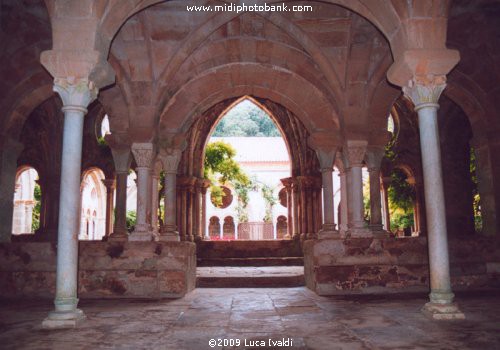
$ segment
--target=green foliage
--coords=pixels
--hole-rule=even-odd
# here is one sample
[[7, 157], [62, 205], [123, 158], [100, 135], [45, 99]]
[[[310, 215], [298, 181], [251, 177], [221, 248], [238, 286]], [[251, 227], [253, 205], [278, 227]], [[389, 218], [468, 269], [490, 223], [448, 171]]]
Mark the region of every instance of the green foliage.
[[211, 190], [211, 194], [214, 204], [218, 206], [222, 204], [224, 193], [220, 185], [232, 184], [238, 194], [244, 196], [246, 191], [252, 186], [252, 182], [246, 173], [242, 170], [237, 162], [233, 159], [236, 154], [236, 152], [232, 146], [222, 141], [216, 141], [208, 144], [205, 151], [204, 168], [204, 176], [212, 182]]
[[274, 188], [266, 184], [262, 184], [261, 187], [261, 191], [264, 199], [266, 203], [266, 207], [265, 216], [263, 220], [264, 222], [268, 223], [272, 222], [273, 218], [272, 211], [274, 206], [277, 202], [277, 198], [274, 195]]
[[127, 211], [126, 218], [126, 223], [127, 229], [130, 233], [131, 232], [134, 230], [136, 223], [136, 211]]
[[213, 136], [218, 137], [240, 136], [255, 137], [277, 137], [282, 136], [276, 126], [267, 113], [252, 102], [248, 100], [244, 100], [230, 110], [219, 122], [214, 132]]
[[102, 136], [97, 138], [98, 145], [103, 147], [107, 146], [107, 144], [104, 137]]
[[481, 203], [480, 196], [478, 192], [478, 187], [477, 170], [476, 172], [477, 164], [475, 150], [471, 146], [470, 151], [470, 172], [472, 184], [473, 209], [474, 216], [475, 232], [481, 232], [482, 228], [482, 224]]
[[405, 211], [409, 211], [413, 208], [413, 204], [415, 197], [415, 191], [414, 187], [407, 182], [407, 176], [401, 169], [395, 168], [391, 174], [391, 183], [388, 189], [388, 193], [389, 201], [398, 207]]
[[408, 228], [414, 225], [413, 205], [415, 198], [415, 190], [413, 186], [408, 183], [406, 174], [401, 169], [395, 168], [391, 174], [391, 183], [388, 189], [388, 196], [390, 213], [391, 223], [391, 227], [402, 229]]
[[34, 232], [39, 229], [40, 225], [41, 200], [41, 189], [38, 183], [35, 182], [34, 191], [34, 196], [35, 204], [33, 208], [32, 215], [32, 224], [31, 231]]

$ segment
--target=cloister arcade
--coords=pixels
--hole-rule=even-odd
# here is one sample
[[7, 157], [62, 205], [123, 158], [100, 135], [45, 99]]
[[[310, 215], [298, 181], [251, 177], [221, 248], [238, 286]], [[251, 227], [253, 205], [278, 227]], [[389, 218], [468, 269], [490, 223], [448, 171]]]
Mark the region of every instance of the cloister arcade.
[[[499, 52], [498, 4], [492, 0], [450, 2], [445, 0], [394, 1], [328, 0], [306, 2], [315, 8], [312, 13], [244, 12], [187, 12], [186, 1], [134, 0], [113, 1], [55, 0], [21, 2], [5, 0], [1, 11], [0, 97], [0, 247], [10, 253], [0, 258], [5, 286], [0, 288], [0, 296], [55, 297], [55, 308], [42, 323], [45, 328], [74, 327], [85, 318], [78, 306], [78, 297], [181, 298], [196, 287], [196, 259], [207, 237], [234, 235], [236, 223], [233, 216], [206, 216], [208, 182], [203, 173], [204, 151], [209, 137], [222, 114], [241, 99], [250, 98], [271, 116], [284, 137], [290, 155], [290, 176], [281, 180], [287, 210], [273, 222], [276, 238], [292, 241], [303, 254], [306, 286], [318, 295], [431, 291], [422, 311], [433, 319], [464, 319], [464, 314], [454, 300], [453, 290], [497, 288], [500, 259], [500, 165]], [[389, 194], [395, 168], [404, 173], [413, 193], [414, 237], [395, 238], [389, 232]], [[18, 202], [23, 199], [27, 218], [33, 197], [15, 192], [22, 175], [39, 184], [41, 195], [39, 227], [32, 235], [16, 235], [30, 227], [29, 219], [20, 223]], [[21, 263], [15, 249], [21, 249], [31, 256], [27, 269], [46, 258], [50, 271], [36, 270], [38, 278], [22, 277], [8, 266]], [[127, 201], [134, 197], [136, 215], [132, 232], [127, 225]], [[476, 233], [474, 214], [474, 198], [480, 198], [481, 229]], [[363, 169], [369, 173], [369, 193], [363, 197]], [[369, 197], [369, 222], [365, 222], [365, 197]], [[127, 184], [136, 180], [134, 195]], [[23, 171], [28, 166], [37, 172]]]

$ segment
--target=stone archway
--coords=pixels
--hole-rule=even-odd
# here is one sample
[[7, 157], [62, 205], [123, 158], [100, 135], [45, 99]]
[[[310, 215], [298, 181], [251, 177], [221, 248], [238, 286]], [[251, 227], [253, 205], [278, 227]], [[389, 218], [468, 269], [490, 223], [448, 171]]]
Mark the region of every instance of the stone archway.
[[[282, 106], [270, 100], [244, 96], [237, 99], [228, 99], [218, 103], [200, 115], [192, 124], [186, 135], [187, 145], [182, 154], [178, 169], [178, 177], [185, 183], [196, 183], [203, 180], [203, 168], [204, 150], [209, 136], [222, 115], [241, 99], [250, 98], [266, 111], [281, 131], [290, 154], [291, 166], [291, 175], [289, 181], [293, 189], [290, 193], [293, 205], [289, 207], [290, 215], [294, 220], [292, 236], [298, 237], [307, 233], [316, 232], [320, 229], [322, 222], [321, 207], [321, 176], [319, 170], [319, 164], [316, 154], [308, 145], [309, 132], [295, 115]], [[190, 199], [178, 203], [179, 210], [178, 217], [184, 220], [190, 220], [189, 213], [192, 213], [198, 199], [197, 191], [194, 185], [191, 190], [184, 191]], [[187, 221], [178, 224], [181, 235], [186, 234]], [[182, 203], [191, 203], [192, 207], [182, 207]], [[195, 227], [194, 232], [199, 232]]]

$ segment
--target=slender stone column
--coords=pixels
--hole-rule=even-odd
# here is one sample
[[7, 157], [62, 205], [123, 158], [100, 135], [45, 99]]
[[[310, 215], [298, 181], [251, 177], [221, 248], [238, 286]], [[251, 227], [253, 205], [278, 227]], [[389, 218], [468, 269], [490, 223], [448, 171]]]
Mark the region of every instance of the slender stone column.
[[[201, 222], [200, 224], [201, 228], [201, 232], [202, 238], [203, 236], [205, 240], [210, 240], [209, 231], [208, 233], [207, 225], [208, 227], [207, 220], [207, 191], [210, 185], [210, 181], [205, 179], [202, 181], [201, 190]], [[237, 226], [236, 228], [236, 233], [237, 231]]]
[[115, 224], [113, 230], [108, 239], [108, 241], [128, 241], [128, 233], [126, 223], [127, 182], [129, 170], [132, 159], [132, 156], [129, 145], [119, 142], [118, 138], [121, 138], [116, 134], [106, 135], [106, 141], [110, 146], [115, 166], [116, 182]]
[[292, 190], [293, 180], [290, 176], [289, 178], [284, 178], [280, 180], [284, 187], [286, 192], [287, 219], [287, 232], [284, 236], [283, 238], [286, 239], [291, 239], [293, 236], [294, 225], [293, 224], [293, 217], [292, 215], [293, 211]]
[[410, 81], [409, 86], [403, 88], [404, 94], [413, 101], [418, 114], [425, 196], [426, 202], [430, 274], [430, 301], [424, 306], [423, 311], [426, 315], [435, 319], [464, 319], [464, 315], [453, 302], [454, 295], [451, 290], [448, 249], [445, 205], [441, 163], [441, 156], [437, 117], [438, 100], [445, 87], [445, 77], [437, 77], [431, 82], [422, 83], [417, 80]]
[[301, 198], [299, 190], [298, 182], [296, 178], [292, 178], [292, 191], [293, 199], [292, 197], [293, 209], [293, 221], [294, 225], [292, 238], [295, 239], [299, 239], [301, 234], [300, 214], [300, 210]]
[[391, 182], [391, 178], [389, 177], [384, 177], [382, 178], [383, 200], [383, 210], [382, 208], [385, 224], [384, 228], [387, 232], [391, 232], [390, 221], [389, 203], [388, 198], [388, 188]]
[[148, 206], [150, 205], [151, 199], [149, 195], [151, 192], [149, 179], [150, 171], [154, 154], [154, 148], [152, 143], [134, 143], [132, 146], [132, 152], [136, 161], [137, 167], [137, 220], [134, 231], [129, 238], [130, 241], [152, 241], [152, 229], [150, 223], [150, 217], [148, 217]]
[[341, 196], [340, 209], [341, 214], [340, 215], [341, 219], [340, 221], [339, 230], [341, 237], [345, 237], [348, 230], [348, 196], [347, 179], [347, 175], [345, 171], [339, 171], [340, 183]]
[[382, 218], [381, 191], [380, 176], [380, 169], [382, 160], [385, 154], [385, 148], [381, 147], [369, 147], [366, 156], [366, 161], [368, 166], [370, 186], [370, 221], [369, 228], [373, 235], [380, 238], [384, 237], [388, 235], [383, 229]]
[[318, 235], [318, 239], [339, 238], [339, 233], [336, 229], [335, 219], [334, 204], [333, 172], [333, 167], [337, 150], [337, 147], [330, 147], [326, 148], [321, 147], [316, 149], [316, 153], [318, 157], [320, 164], [322, 176], [323, 200], [323, 225]]
[[160, 232], [159, 241], [180, 241], [179, 233], [177, 230], [177, 170], [182, 154], [181, 150], [177, 149], [167, 149], [161, 151], [160, 156], [162, 161], [165, 174], [165, 178], [164, 189], [165, 193], [164, 208], [164, 224]]
[[22, 144], [7, 136], [0, 135], [0, 217], [0, 242], [10, 242], [12, 233], [13, 203], [13, 199], [15, 188], [15, 182], [17, 166], [17, 159], [24, 147]]
[[115, 179], [104, 179], [102, 181], [106, 188], [106, 215], [105, 236], [108, 237], [113, 231], [113, 221], [114, 201]]
[[361, 140], [348, 140], [343, 153], [349, 165], [350, 171], [351, 188], [349, 192], [349, 200], [352, 206], [352, 216], [349, 217], [348, 232], [351, 237], [371, 237], [372, 235], [369, 229], [365, 225], [363, 214], [363, 192], [362, 173], [363, 161], [366, 151], [367, 141]]
[[186, 240], [193, 242], [194, 240], [194, 212], [195, 184], [196, 179], [191, 177], [187, 179], [186, 189], [185, 187], [186, 195], [186, 208], [185, 206], [186, 214]]
[[151, 199], [151, 224], [154, 237], [157, 238], [159, 234], [158, 219], [159, 194], [159, 181], [160, 177], [159, 170], [155, 168], [151, 177], [152, 181], [151, 186], [151, 190], [152, 194]]
[[54, 79], [54, 89], [60, 96], [63, 103], [64, 121], [61, 172], [61, 184], [58, 232], [56, 283], [55, 311], [51, 312], [41, 325], [45, 328], [62, 328], [75, 327], [77, 323], [85, 318], [83, 312], [77, 308], [78, 301], [77, 296], [78, 266], [78, 238], [80, 219], [80, 185], [83, 131], [84, 117], [87, 112], [86, 108], [97, 96], [98, 90], [89, 80], [72, 81], [61, 79]]

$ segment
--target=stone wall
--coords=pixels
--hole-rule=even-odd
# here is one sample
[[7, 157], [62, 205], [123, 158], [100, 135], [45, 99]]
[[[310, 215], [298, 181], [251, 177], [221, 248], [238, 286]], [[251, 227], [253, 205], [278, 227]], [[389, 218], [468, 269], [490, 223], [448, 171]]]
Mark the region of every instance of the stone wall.
[[[304, 242], [304, 263], [306, 283], [307, 287], [321, 295], [368, 293], [415, 292], [424, 292], [429, 290], [429, 273], [426, 237], [381, 239], [363, 238], [357, 239], [308, 241]], [[494, 288], [500, 288], [500, 240], [474, 237], [476, 238], [453, 240], [449, 243], [452, 285], [454, 290], [478, 290]]]
[[[130, 242], [126, 243], [90, 242], [79, 243], [79, 298], [179, 298], [195, 288], [196, 270], [196, 250], [194, 242]], [[7, 298], [20, 297], [53, 298], [55, 293], [56, 244], [46, 242], [0, 243], [0, 297]]]

